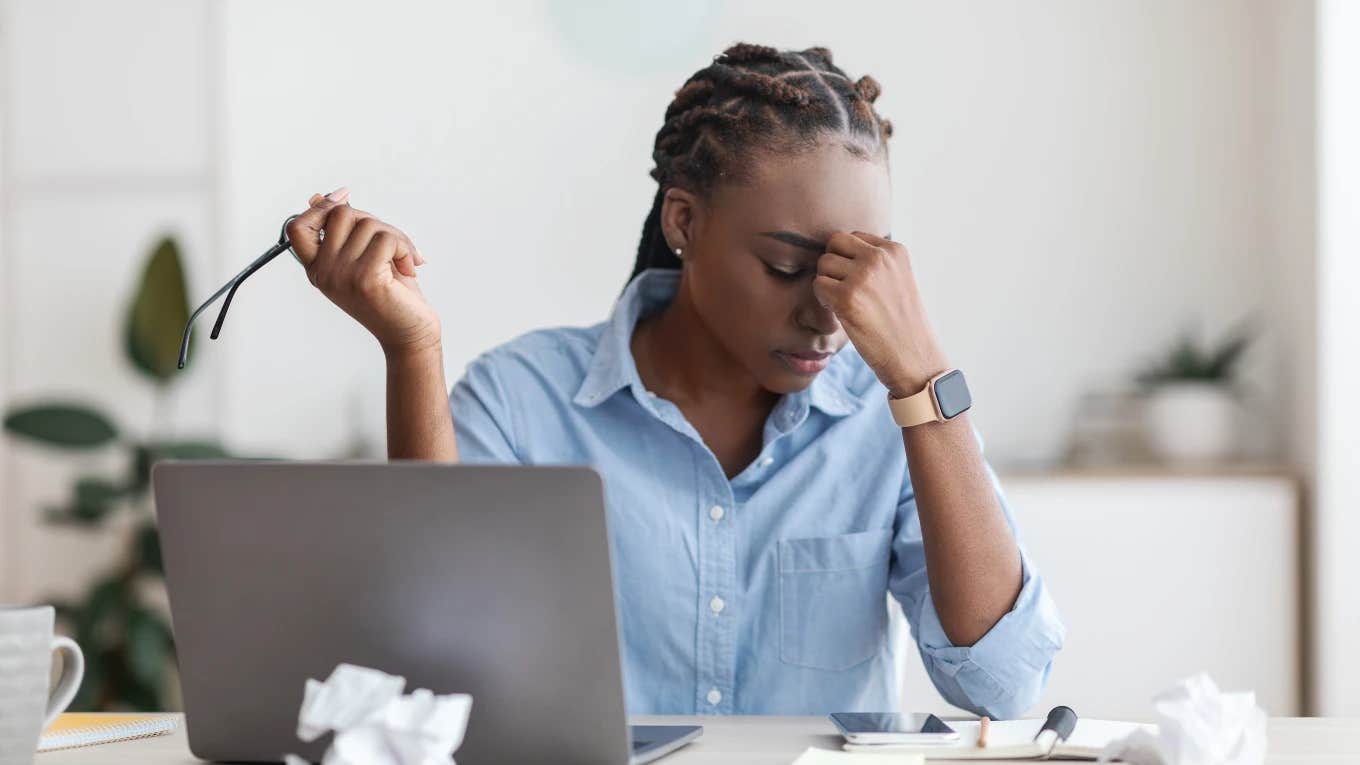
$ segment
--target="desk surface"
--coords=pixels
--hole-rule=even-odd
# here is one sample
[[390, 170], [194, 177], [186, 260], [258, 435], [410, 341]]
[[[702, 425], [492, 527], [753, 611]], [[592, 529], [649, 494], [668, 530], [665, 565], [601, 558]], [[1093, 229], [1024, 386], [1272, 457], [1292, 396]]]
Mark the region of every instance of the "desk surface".
[[[659, 761], [662, 765], [691, 765], [743, 763], [754, 765], [788, 765], [808, 747], [839, 748], [840, 740], [827, 719], [819, 717], [639, 717], [633, 723], [696, 723], [706, 726], [702, 739]], [[1268, 764], [1281, 765], [1360, 762], [1360, 718], [1271, 718], [1268, 736]], [[133, 763], [140, 765], [186, 765], [199, 762], [189, 754], [183, 724], [173, 734], [142, 740], [37, 754], [34, 765]]]

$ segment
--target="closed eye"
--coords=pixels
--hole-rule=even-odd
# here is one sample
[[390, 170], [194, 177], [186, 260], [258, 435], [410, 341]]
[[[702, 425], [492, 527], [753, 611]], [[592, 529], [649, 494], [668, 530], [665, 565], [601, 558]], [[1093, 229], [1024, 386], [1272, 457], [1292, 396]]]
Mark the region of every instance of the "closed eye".
[[791, 270], [787, 270], [775, 267], [765, 262], [765, 270], [772, 276], [782, 281], [796, 281], [801, 278], [808, 269], [802, 268]]

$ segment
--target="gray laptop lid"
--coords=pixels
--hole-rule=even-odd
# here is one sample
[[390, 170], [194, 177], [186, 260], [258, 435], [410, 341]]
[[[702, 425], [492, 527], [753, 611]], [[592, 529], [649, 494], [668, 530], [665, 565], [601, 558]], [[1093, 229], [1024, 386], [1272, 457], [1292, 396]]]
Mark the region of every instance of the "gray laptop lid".
[[325, 679], [339, 661], [368, 666], [407, 677], [407, 692], [423, 686], [437, 693], [470, 692], [473, 704], [466, 739], [454, 757], [462, 765], [514, 762], [627, 763], [629, 752], [601, 478], [588, 468], [471, 466], [411, 462], [158, 462], [152, 473], [179, 662], [191, 753], [214, 760], [277, 761], [288, 751], [318, 760], [330, 736], [308, 746], [295, 737], [305, 678]]

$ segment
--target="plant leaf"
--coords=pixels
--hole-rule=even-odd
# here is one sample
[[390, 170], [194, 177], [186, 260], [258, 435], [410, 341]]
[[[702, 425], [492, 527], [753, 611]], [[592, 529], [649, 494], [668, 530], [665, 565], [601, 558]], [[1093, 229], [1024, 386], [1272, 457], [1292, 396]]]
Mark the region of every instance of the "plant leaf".
[[120, 704], [128, 707], [137, 712], [158, 712], [164, 710], [164, 705], [158, 688], [142, 680], [132, 673], [131, 668], [127, 666], [127, 656], [122, 656], [123, 671], [120, 675], [121, 681], [116, 690], [117, 700]]
[[150, 486], [150, 472], [153, 459], [150, 448], [143, 444], [136, 444], [133, 448], [133, 456], [130, 467], [127, 487], [129, 494], [139, 495]]
[[74, 712], [90, 712], [99, 710], [99, 700], [103, 697], [106, 684], [106, 674], [101, 652], [93, 650], [92, 647], [81, 644], [85, 662], [84, 673], [79, 689], [68, 710]]
[[127, 494], [127, 489], [102, 478], [94, 477], [83, 477], [78, 479], [74, 487], [72, 500], [68, 506], [46, 508], [44, 516], [46, 521], [50, 523], [89, 526], [98, 525], [116, 507], [116, 503]]
[[169, 630], [158, 615], [140, 605], [129, 609], [126, 634], [126, 650], [129, 673], [157, 696], [163, 683], [167, 663], [170, 657], [171, 647]]
[[175, 240], [167, 236], [159, 241], [148, 258], [138, 290], [129, 308], [125, 328], [125, 350], [134, 367], [159, 384], [168, 381], [177, 371], [178, 353], [183, 331], [189, 315], [187, 291], [179, 248]]
[[105, 479], [97, 477], [84, 477], [77, 480], [75, 487], [76, 503], [81, 504], [108, 504], [122, 497], [125, 493], [125, 489]]
[[158, 530], [154, 523], [147, 522], [136, 532], [136, 556], [142, 567], [159, 575], [164, 575], [164, 568]]
[[45, 508], [42, 516], [45, 523], [56, 525], [63, 525], [90, 528], [98, 526], [111, 508], [65, 506]]
[[113, 575], [97, 581], [88, 592], [76, 628], [76, 640], [87, 652], [100, 650], [111, 642], [123, 628], [121, 616], [126, 611], [129, 592], [126, 582], [121, 576]]
[[10, 412], [4, 420], [4, 428], [13, 434], [50, 445], [69, 448], [90, 449], [105, 445], [117, 438], [117, 430], [111, 421], [95, 409], [75, 403], [50, 403], [20, 409]]
[[1232, 377], [1234, 368], [1250, 344], [1253, 338], [1253, 332], [1249, 326], [1243, 325], [1227, 336], [1209, 361], [1209, 366], [1216, 378], [1225, 380]]

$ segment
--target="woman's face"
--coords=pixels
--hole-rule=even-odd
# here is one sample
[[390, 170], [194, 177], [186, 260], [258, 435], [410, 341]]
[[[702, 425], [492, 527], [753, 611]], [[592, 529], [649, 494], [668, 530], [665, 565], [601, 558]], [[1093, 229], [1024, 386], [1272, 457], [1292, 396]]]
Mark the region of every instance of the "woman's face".
[[771, 155], [754, 161], [749, 183], [720, 185], [705, 200], [680, 192], [691, 204], [690, 216], [663, 213], [666, 223], [683, 226], [684, 272], [682, 283], [705, 326], [732, 357], [764, 388], [779, 395], [806, 388], [848, 340], [836, 316], [817, 302], [812, 289], [818, 259], [830, 234], [839, 231], [860, 231], [889, 236], [891, 191], [887, 163], [881, 159], [864, 159], [850, 154], [839, 141], [825, 141], [815, 150], [790, 156]]

